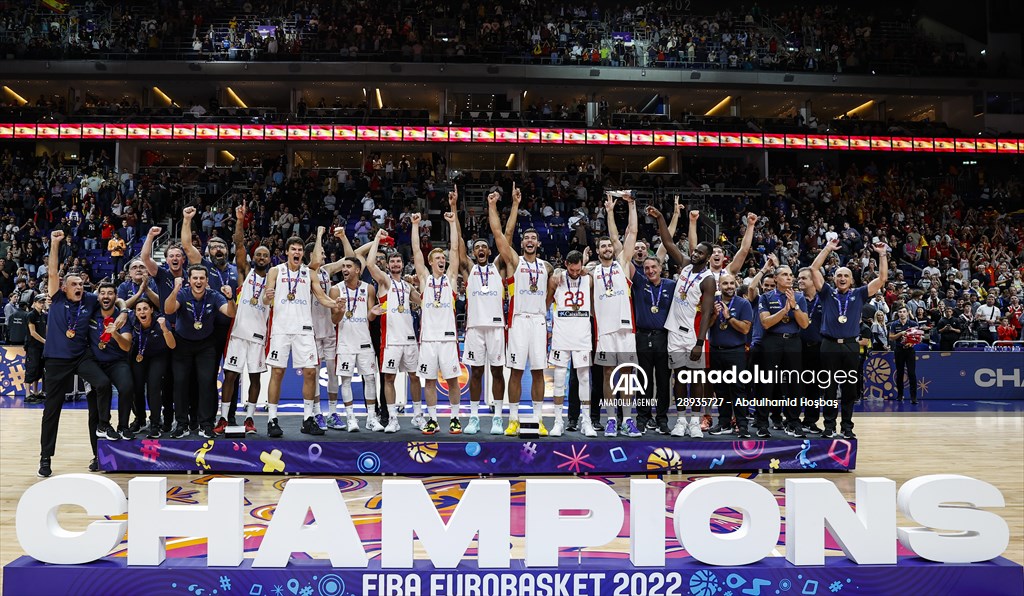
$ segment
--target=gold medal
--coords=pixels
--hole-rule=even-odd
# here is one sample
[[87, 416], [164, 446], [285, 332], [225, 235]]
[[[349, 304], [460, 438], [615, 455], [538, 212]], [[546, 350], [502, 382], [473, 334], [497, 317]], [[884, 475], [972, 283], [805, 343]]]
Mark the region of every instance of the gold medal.
[[530, 289], [531, 292], [535, 292], [539, 289], [538, 288], [537, 284], [531, 284]]
[[143, 362], [143, 360], [144, 358], [142, 354], [138, 354], [136, 357], [136, 362], [139, 363]]
[[847, 316], [843, 315], [839, 315], [837, 321], [841, 324], [845, 324], [848, 320]]
[[68, 329], [66, 332], [66, 337], [70, 339], [74, 338], [77, 332], [73, 329]]
[[571, 306], [573, 311], [577, 311], [580, 309], [580, 305], [578, 304], [572, 304]]
[[105, 349], [107, 346], [107, 342], [100, 342], [99, 341], [98, 346], [100, 349]]
[[348, 319], [351, 319], [354, 315], [353, 311], [349, 311], [346, 311], [344, 316]]
[[290, 302], [291, 301], [295, 300], [296, 296], [295, 293], [289, 293], [287, 294], [287, 298]]
[[613, 290], [612, 288], [608, 288], [605, 292], [605, 295], [609, 297], [613, 296]]
[[721, 330], [725, 330], [728, 329], [729, 325], [727, 322], [724, 322], [719, 325], [719, 326]]
[[790, 321], [790, 317], [788, 316], [784, 316], [782, 319], [782, 323], [789, 323]]
[[249, 301], [250, 304], [254, 306], [255, 306], [258, 304], [258, 300], [256, 297], [252, 297]]
[[198, 321], [194, 322], [194, 329], [197, 330], [201, 330], [203, 326], [203, 324], [201, 321]]
[[402, 313], [406, 310], [405, 309], [404, 305], [401, 305], [401, 304], [397, 306], [397, 312]]
[[433, 304], [435, 308], [440, 308], [441, 306], [441, 302], [437, 300], [435, 300]]
[[485, 294], [489, 293], [489, 286], [485, 285], [482, 285], [480, 291]]
[[650, 311], [655, 314], [656, 314], [659, 312], [659, 308], [657, 305], [653, 305], [652, 307], [651, 305]]

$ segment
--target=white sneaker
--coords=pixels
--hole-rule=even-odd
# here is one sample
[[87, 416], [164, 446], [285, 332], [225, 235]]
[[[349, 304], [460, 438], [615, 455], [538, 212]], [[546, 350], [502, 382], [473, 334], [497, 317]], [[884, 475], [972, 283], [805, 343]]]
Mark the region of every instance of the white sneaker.
[[375, 432], [383, 431], [385, 428], [379, 421], [375, 414], [371, 413], [367, 415], [366, 424], [366, 428], [368, 431]]
[[392, 415], [389, 420], [389, 422], [384, 429], [384, 433], [394, 433], [399, 431], [400, 427], [397, 415]]
[[701, 429], [700, 424], [699, 418], [694, 417], [689, 424], [688, 428], [688, 432], [691, 437], [696, 438], [703, 438], [704, 435]]
[[347, 417], [346, 428], [347, 432], [359, 432], [359, 428], [358, 421], [354, 415]]
[[425, 416], [421, 413], [413, 415], [411, 422], [412, 426], [419, 430], [422, 430], [426, 422]]
[[687, 424], [684, 416], [679, 416], [675, 425], [670, 432], [671, 436], [681, 437], [685, 437], [687, 434]]
[[549, 432], [549, 436], [555, 437], [563, 435], [565, 425], [564, 420], [560, 417], [556, 417], [552, 428]]
[[579, 421], [579, 425], [580, 431], [584, 436], [589, 437], [596, 437], [598, 434], [596, 430], [593, 426], [592, 422], [588, 416], [581, 415]]

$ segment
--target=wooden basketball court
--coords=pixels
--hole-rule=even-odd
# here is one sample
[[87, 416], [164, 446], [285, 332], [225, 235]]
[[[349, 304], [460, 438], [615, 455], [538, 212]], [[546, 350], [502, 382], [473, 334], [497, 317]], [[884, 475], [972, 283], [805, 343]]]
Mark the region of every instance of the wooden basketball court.
[[[855, 473], [809, 473], [804, 476], [823, 477], [836, 482], [849, 501], [854, 499], [854, 480], [859, 477], [888, 477], [900, 485], [908, 479], [927, 474], [959, 473], [992, 483], [1002, 491], [1007, 506], [998, 513], [1008, 522], [1012, 538], [1004, 557], [1024, 564], [1024, 416], [1018, 413], [952, 415], [932, 414], [897, 415], [883, 414], [858, 416], [857, 429], [860, 449]], [[0, 544], [0, 563], [6, 564], [23, 554], [16, 538], [14, 520], [18, 500], [25, 489], [40, 480], [36, 478], [40, 409], [0, 408]], [[53, 460], [53, 474], [86, 473], [91, 454], [86, 433], [86, 411], [64, 410], [56, 455]], [[246, 521], [246, 551], [256, 544], [249, 541], [261, 536], [288, 476], [247, 476], [246, 496], [252, 503]], [[339, 477], [339, 484], [358, 527], [379, 525], [380, 476], [358, 477]], [[181, 474], [168, 477], [168, 500], [178, 504], [204, 503], [208, 476]], [[468, 478], [427, 478], [423, 481], [437, 502], [459, 498]], [[204, 540], [168, 539], [168, 557], [205, 554]], [[769, 473], [754, 474], [752, 479], [775, 493], [784, 503], [784, 480], [797, 474]], [[70, 530], [82, 529], [89, 520], [80, 508], [64, 507], [61, 517], [62, 526]], [[669, 502], [686, 483], [700, 476], [666, 475]], [[627, 526], [617, 540], [599, 550], [628, 553]], [[368, 528], [363, 544], [370, 555], [379, 552], [379, 535]], [[620, 476], [604, 479], [628, 499], [628, 478]], [[130, 474], [108, 474], [126, 490]], [[514, 539], [516, 556], [522, 556], [522, 536]], [[522, 494], [522, 484], [513, 487], [513, 494]], [[783, 555], [785, 547], [780, 544], [776, 552]], [[900, 516], [900, 524], [908, 523]]]

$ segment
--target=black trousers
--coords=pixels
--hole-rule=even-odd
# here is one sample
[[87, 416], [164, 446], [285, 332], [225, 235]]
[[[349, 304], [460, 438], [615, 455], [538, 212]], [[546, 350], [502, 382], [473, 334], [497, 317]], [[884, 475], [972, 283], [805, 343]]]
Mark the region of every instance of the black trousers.
[[[766, 333], [762, 339], [762, 366], [769, 370], [773, 369], [800, 372], [802, 364], [801, 344], [799, 337], [794, 335], [787, 338], [780, 334]], [[791, 402], [782, 409], [785, 419], [785, 424], [791, 427], [800, 424], [800, 408], [796, 404], [799, 396], [798, 382], [780, 380], [780, 382], [772, 383], [766, 385], [761, 397], [768, 399], [787, 399]], [[758, 429], [767, 428], [770, 411], [770, 407], [764, 406], [758, 406], [756, 412], [756, 424]]]
[[670, 380], [671, 372], [668, 361], [667, 342], [667, 331], [663, 329], [657, 330], [647, 330], [639, 329], [636, 333], [638, 364], [644, 371], [649, 381], [644, 396], [645, 405], [637, 408], [638, 420], [643, 421], [651, 419], [652, 415], [649, 403], [656, 402], [654, 418], [657, 423], [668, 423], [668, 412], [670, 400]]
[[[603, 366], [592, 364], [590, 368], [591, 382], [591, 392], [589, 398], [591, 422], [597, 427], [600, 423], [600, 401], [603, 397]], [[569, 420], [574, 421], [578, 419], [581, 413], [581, 398], [586, 397], [579, 394], [579, 384], [578, 369], [573, 367], [569, 378], [568, 412]]]
[[908, 349], [899, 347], [894, 350], [896, 386], [899, 399], [903, 399], [904, 395], [904, 386], [905, 372], [909, 377], [909, 388], [911, 399], [915, 401], [917, 397], [916, 352], [912, 349]]
[[43, 378], [43, 349], [42, 345], [33, 344], [35, 345], [25, 347], [25, 384], [32, 384]]
[[[747, 360], [749, 369], [753, 370], [755, 366], [764, 368], [764, 351], [763, 342], [756, 345], [751, 345]], [[749, 399], [755, 399], [760, 397], [764, 397], [765, 385], [756, 382], [752, 382], [742, 388]], [[782, 425], [782, 412], [781, 408], [769, 408], [770, 419], [778, 425]], [[755, 407], [755, 424], [756, 428], [762, 428], [756, 424], [757, 416], [757, 411]], [[764, 426], [767, 428], [767, 421]]]
[[131, 414], [135, 400], [135, 388], [133, 376], [126, 358], [114, 361], [96, 361], [110, 381], [103, 389], [92, 386], [91, 392], [96, 392], [99, 423], [105, 426], [111, 426], [112, 388], [116, 388], [118, 393], [118, 422], [117, 429], [122, 430], [128, 428]]
[[217, 372], [219, 361], [213, 337], [198, 341], [185, 340], [179, 337], [171, 358], [173, 375], [182, 381], [176, 384], [174, 396], [176, 424], [184, 428], [189, 424], [189, 379], [194, 379], [197, 387], [196, 397], [197, 403], [197, 422], [199, 426], [208, 430], [213, 428], [218, 405], [216, 386]]
[[[735, 383], [723, 383], [716, 386], [716, 396], [721, 397], [723, 401], [719, 409], [719, 425], [723, 428], [731, 428], [733, 416], [739, 429], [744, 429], [748, 427], [748, 406], [736, 406], [737, 397], [746, 397], [739, 382]], [[711, 347], [710, 356], [710, 369], [722, 371], [735, 370], [737, 374], [746, 370], [746, 359], [745, 346], [726, 348]]]
[[[377, 414], [381, 424], [387, 425], [389, 421], [389, 413], [387, 406], [384, 390], [383, 376], [380, 373], [381, 359], [378, 357], [378, 377], [376, 403]], [[370, 323], [370, 333], [371, 343], [375, 354], [381, 355], [381, 326], [379, 318]], [[364, 403], [369, 403], [365, 396], [364, 394]], [[327, 374], [334, 374], [334, 371], [329, 370]], [[365, 384], [361, 384], [363, 385], [365, 392]]]
[[[821, 370], [821, 342], [814, 342], [802, 341], [802, 370], [807, 371], [812, 371], [816, 373]], [[802, 383], [800, 396], [807, 401], [820, 400], [823, 393], [819, 383], [815, 380], [808, 383]], [[815, 425], [821, 417], [821, 407], [805, 405], [801, 408], [803, 412], [803, 420], [802, 424], [808, 426]], [[814, 378], [817, 379], [817, 373]]]
[[[860, 347], [855, 338], [846, 338], [843, 344], [828, 338], [824, 338], [821, 347], [821, 363], [822, 369], [834, 373], [840, 370], [852, 371], [856, 372], [859, 379], [862, 375], [860, 352]], [[841, 414], [840, 430], [845, 431], [852, 430], [854, 426], [853, 419], [853, 409], [858, 397], [856, 383], [847, 382], [839, 384], [840, 407], [828, 406], [824, 407], [824, 425], [827, 430], [836, 430], [837, 414]], [[834, 379], [825, 390], [825, 395], [831, 397], [837, 393]]]
[[[76, 373], [96, 390], [110, 390], [110, 381], [89, 352], [80, 357], [73, 359], [65, 359], [49, 358], [45, 359], [43, 380], [46, 397], [41, 424], [40, 444], [42, 457], [52, 457], [55, 453], [61, 411], [66, 396], [73, 388]], [[88, 400], [88, 430], [93, 453], [96, 454], [96, 439], [95, 432], [98, 425], [98, 409], [94, 393]]]
[[136, 391], [135, 408], [135, 416], [139, 421], [146, 419], [146, 409], [148, 404], [150, 424], [157, 427], [161, 425], [161, 417], [165, 396], [170, 402], [174, 395], [170, 393], [165, 394], [164, 387], [167, 378], [174, 375], [167, 375], [170, 365], [170, 352], [156, 355], [145, 355], [142, 362], [136, 362], [133, 355], [130, 363]]

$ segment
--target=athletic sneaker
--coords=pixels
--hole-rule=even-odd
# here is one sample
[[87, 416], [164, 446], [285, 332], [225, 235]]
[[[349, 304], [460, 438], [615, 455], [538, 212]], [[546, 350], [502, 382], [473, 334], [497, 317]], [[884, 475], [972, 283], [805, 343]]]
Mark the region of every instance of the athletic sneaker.
[[460, 420], [456, 417], [450, 418], [449, 433], [452, 434], [462, 434], [463, 432]]
[[705, 414], [701, 416], [700, 423], [700, 428], [702, 431], [706, 431], [710, 429], [713, 422], [712, 418], [709, 414]]
[[637, 427], [632, 418], [626, 418], [623, 422], [620, 432], [622, 435], [634, 438], [643, 436], [643, 434]]
[[245, 435], [254, 435], [258, 433], [255, 427], [254, 420], [250, 417], [246, 417], [244, 421]]
[[311, 416], [304, 419], [301, 427], [300, 432], [304, 434], [308, 434], [316, 436], [324, 435], [325, 431], [319, 427], [314, 417]]
[[176, 425], [170, 435], [171, 439], [180, 439], [184, 437], [188, 434], [188, 430], [183, 425]]
[[854, 439], [857, 437], [856, 436], [852, 429], [846, 429], [848, 430], [843, 430], [841, 433], [842, 437], [846, 439]]
[[806, 438], [806, 435], [799, 424], [795, 424], [787, 429], [787, 434], [791, 435], [795, 438]]
[[114, 430], [112, 426], [108, 425], [99, 425], [95, 433], [98, 438], [102, 438], [114, 441], [120, 440], [120, 435]]
[[576, 432], [580, 429], [578, 423], [576, 420], [570, 419], [566, 425], [564, 430], [571, 432]]
[[222, 417], [218, 420], [218, 424], [214, 427], [213, 431], [215, 435], [220, 436], [224, 434], [228, 425], [228, 422], [226, 418]]
[[712, 435], [726, 435], [733, 434], [733, 429], [730, 427], [723, 427], [719, 423], [707, 431]]
[[780, 431], [784, 430], [783, 422], [779, 421], [773, 421], [771, 424], [771, 430]]
[[268, 437], [273, 438], [277, 438], [282, 437], [284, 433], [280, 426], [277, 418], [273, 418], [268, 421]]
[[140, 432], [145, 425], [145, 419], [135, 418], [129, 426], [129, 429], [132, 433], [137, 434]]
[[162, 435], [161, 424], [157, 423], [149, 425], [151, 426], [148, 428], [147, 437], [149, 439], [159, 439]]
[[671, 432], [667, 424], [667, 421], [661, 421], [657, 423], [656, 430], [659, 434], [667, 435]]
[[687, 436], [687, 424], [686, 420], [684, 416], [679, 416], [676, 423], [672, 429], [669, 434], [672, 436], [681, 437]]
[[51, 457], [41, 457], [39, 467], [37, 472], [37, 476], [41, 478], [45, 478], [51, 476], [52, 472], [51, 467]]
[[367, 414], [366, 425], [366, 430], [373, 432], [378, 432], [383, 431], [385, 427], [379, 421], [375, 413], [371, 412]]
[[214, 437], [212, 430], [205, 427], [201, 427], [197, 433], [200, 438], [206, 439], [210, 439]]
[[703, 438], [704, 435], [701, 427], [701, 423], [696, 419], [691, 420], [688, 427], [688, 433], [690, 437], [695, 438]]
[[412, 426], [421, 430], [425, 427], [426, 419], [421, 412], [413, 416], [411, 420]]
[[833, 438], [837, 435], [836, 434], [834, 429], [826, 428], [822, 430], [821, 435], [822, 438]]
[[164, 433], [170, 433], [172, 430], [172, 420], [168, 418], [161, 426], [161, 431]]
[[423, 427], [422, 432], [425, 435], [433, 435], [439, 432], [439, 426], [436, 420], [432, 419], [428, 419]]
[[589, 437], [596, 437], [598, 434], [594, 427], [592, 422], [588, 416], [581, 415], [579, 419], [579, 423], [580, 431], [584, 436]]
[[550, 432], [550, 436], [554, 437], [558, 437], [563, 435], [565, 430], [565, 424], [564, 420], [560, 417], [556, 417], [554, 421], [553, 426]]
[[119, 433], [121, 440], [131, 441], [135, 438], [135, 434], [128, 428], [123, 428]]
[[768, 429], [769, 428], [759, 428], [756, 433], [756, 438], [767, 439], [773, 437]]
[[808, 434], [812, 434], [819, 435], [823, 432], [821, 428], [814, 424], [808, 425], [802, 425], [802, 429], [804, 433]]
[[745, 426], [740, 426], [736, 432], [737, 437], [742, 439], [747, 438], [752, 438], [749, 429]]
[[[507, 427], [504, 432], [504, 436], [518, 436], [520, 429], [520, 424], [519, 420], [515, 419], [510, 419]], [[493, 433], [493, 427], [492, 430]]]
[[490, 434], [495, 435], [500, 435], [504, 433], [503, 424], [503, 420], [501, 416], [494, 415], [496, 416], [492, 416], [492, 423], [491, 427]]
[[465, 434], [469, 434], [471, 435], [479, 433], [480, 429], [480, 424], [478, 416], [471, 416], [468, 422], [464, 431]]
[[538, 436], [545, 437], [549, 435], [549, 433], [541, 418], [538, 418]]
[[328, 428], [327, 423], [325, 417], [321, 414], [316, 414], [313, 418], [318, 427], [322, 430], [326, 430]]
[[98, 459], [94, 457], [90, 462], [88, 469], [91, 472], [95, 472], [99, 471], [98, 460]]
[[604, 436], [609, 437], [614, 437], [618, 436], [618, 427], [617, 420], [613, 418], [609, 418], [608, 422], [607, 422], [605, 427]]
[[398, 419], [398, 415], [391, 417], [387, 425], [385, 426], [384, 431], [386, 433], [394, 433], [400, 431], [400, 425]]
[[356, 417], [354, 415], [347, 418], [346, 424], [346, 428], [347, 432], [359, 432], [360, 430]]
[[337, 412], [332, 412], [326, 419], [326, 424], [329, 429], [336, 430], [345, 430], [345, 424], [341, 417]]

